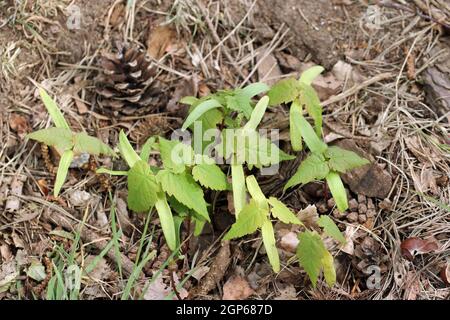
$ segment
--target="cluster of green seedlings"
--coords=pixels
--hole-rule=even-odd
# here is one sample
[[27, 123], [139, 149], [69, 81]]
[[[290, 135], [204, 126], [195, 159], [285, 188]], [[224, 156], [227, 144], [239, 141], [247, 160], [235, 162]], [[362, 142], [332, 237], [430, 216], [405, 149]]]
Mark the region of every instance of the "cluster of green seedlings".
[[[255, 83], [243, 88], [221, 91], [199, 99], [195, 97], [185, 97], [179, 102], [190, 105], [190, 113], [181, 130], [193, 130], [196, 123], [201, 123], [202, 130], [221, 128], [221, 140], [214, 148], [217, 154], [230, 161], [228, 166], [218, 166], [211, 157], [205, 155], [206, 145], [199, 151], [184, 143], [159, 137], [150, 137], [138, 153], [133, 149], [124, 132], [120, 132], [118, 150], [129, 167], [129, 171], [113, 171], [103, 168], [98, 169], [98, 173], [127, 176], [128, 188], [128, 207], [135, 212], [151, 212], [155, 207], [167, 245], [173, 252], [180, 247], [180, 228], [185, 218], [195, 223], [194, 235], [199, 236], [206, 222], [210, 222], [207, 203], [204, 198], [204, 189], [219, 191], [232, 191], [236, 221], [222, 240], [235, 239], [261, 230], [263, 244], [274, 272], [280, 272], [280, 263], [273, 226], [273, 220], [302, 226], [296, 256], [315, 287], [321, 271], [328, 285], [332, 286], [336, 279], [332, 256], [323, 243], [322, 235], [329, 236], [343, 244], [345, 240], [335, 223], [325, 214], [318, 219], [319, 231], [304, 226], [293, 211], [277, 198], [264, 196], [254, 175], [245, 176], [246, 170], [260, 169], [297, 157], [285, 153], [267, 138], [258, 133], [257, 129], [265, 114], [267, 108], [290, 103], [290, 139], [293, 152], [302, 151], [304, 141], [310, 153], [287, 183], [284, 189], [325, 179], [338, 208], [342, 212], [348, 208], [346, 191], [339, 175], [369, 162], [350, 151], [325, 144], [322, 137], [322, 108], [317, 94], [311, 85], [314, 78], [324, 70], [321, 66], [315, 66], [305, 71], [299, 79], [292, 78], [281, 80], [271, 88], [262, 83]], [[83, 133], [73, 133], [54, 102], [42, 89], [41, 96], [56, 126], [29, 134], [30, 138], [54, 147], [60, 152], [61, 158], [57, 174], [54, 191], [57, 196], [63, 184], [73, 157], [76, 153], [102, 154], [116, 157], [115, 151], [100, 141]], [[149, 165], [149, 156], [155, 152], [160, 154], [162, 167]], [[235, 141], [227, 141], [227, 130], [233, 130], [234, 138], [246, 141], [241, 149]], [[314, 122], [314, 127], [304, 117], [304, 109]], [[256, 104], [253, 98], [266, 93]], [[185, 161], [174, 161], [174, 153]], [[247, 161], [256, 154], [256, 161]], [[270, 146], [265, 149], [258, 146]]]

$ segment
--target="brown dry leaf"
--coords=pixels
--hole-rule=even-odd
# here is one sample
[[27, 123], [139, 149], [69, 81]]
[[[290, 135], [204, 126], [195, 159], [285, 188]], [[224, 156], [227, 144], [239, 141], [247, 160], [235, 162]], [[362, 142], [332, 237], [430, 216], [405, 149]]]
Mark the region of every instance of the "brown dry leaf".
[[25, 244], [22, 238], [15, 232], [13, 232], [11, 236], [12, 236], [13, 241], [14, 245], [16, 248], [20, 248], [25, 249]]
[[[339, 93], [343, 82], [335, 77], [331, 72], [325, 75], [321, 74], [316, 77], [312, 83], [312, 85], [316, 91], [320, 100], [322, 101], [326, 100], [330, 97]], [[303, 63], [299, 71], [302, 72], [315, 65], [314, 63]]]
[[17, 211], [20, 207], [20, 199], [15, 195], [19, 196], [22, 195], [24, 182], [26, 181], [26, 177], [21, 175], [17, 175], [14, 179], [10, 186], [11, 190], [10, 191], [11, 195], [8, 199], [5, 206], [5, 211]]
[[346, 229], [344, 235], [346, 241], [345, 245], [341, 248], [342, 251], [350, 255], [353, 255], [354, 253], [354, 240], [357, 234], [357, 229], [355, 226], [349, 225], [345, 227], [347, 228]]
[[279, 290], [279, 294], [278, 296], [273, 299], [275, 300], [297, 300], [297, 293], [295, 287], [292, 285], [288, 285], [283, 289]]
[[282, 52], [277, 52], [276, 55], [277, 58], [281, 67], [295, 71], [296, 71], [300, 70], [302, 66], [302, 62], [296, 57], [292, 55]]
[[294, 253], [295, 253], [299, 242], [297, 235], [295, 232], [288, 232], [288, 233], [281, 237], [280, 243], [280, 247], [289, 252]]
[[[417, 136], [413, 136], [411, 137], [405, 138], [405, 142], [407, 147], [413, 154], [419, 160], [423, 163], [435, 162], [439, 162], [441, 159], [437, 153], [435, 152], [433, 148], [426, 146], [424, 146], [421, 139]], [[427, 144], [430, 146], [433, 144]]]
[[411, 261], [414, 259], [415, 255], [418, 255], [432, 252], [437, 250], [440, 247], [435, 239], [428, 239], [424, 240], [417, 237], [413, 237], [407, 239], [402, 242], [400, 246], [403, 257]]
[[198, 86], [198, 93], [199, 97], [203, 97], [207, 96], [211, 94], [211, 89], [204, 83], [200, 83]]
[[10, 118], [9, 123], [10, 126], [12, 130], [16, 132], [21, 139], [23, 139], [26, 135], [28, 133], [31, 131], [31, 128], [27, 118], [21, 115], [13, 113]]
[[[113, 271], [104, 258], [101, 258], [96, 264], [92, 271], [88, 273], [88, 275], [94, 282], [108, 279]], [[94, 255], [88, 255], [84, 262], [84, 264], [87, 268], [97, 257]]]
[[363, 76], [356, 70], [353, 67], [353, 66], [343, 61], [338, 61], [333, 67], [332, 72], [336, 79], [342, 83], [343, 82], [347, 81], [348, 85], [352, 85], [363, 82], [365, 80]]
[[159, 275], [148, 287], [147, 291], [144, 295], [144, 299], [147, 300], [164, 300], [171, 292], [172, 291], [163, 281], [162, 275]]
[[37, 182], [38, 185], [41, 191], [44, 195], [44, 196], [48, 196], [49, 192], [49, 190], [47, 182], [45, 179], [39, 179]]
[[441, 269], [440, 276], [443, 281], [446, 285], [450, 285], [450, 263], [447, 263], [446, 266], [445, 266]]
[[257, 56], [257, 59], [259, 64], [257, 69], [258, 73], [258, 78], [260, 82], [264, 82], [270, 86], [276, 83], [282, 75], [282, 73], [277, 60], [273, 54], [269, 54], [265, 57], [265, 52], [263, 52]]
[[176, 40], [177, 34], [174, 28], [168, 25], [156, 26], [151, 32], [150, 30], [150, 35], [147, 41], [147, 52], [149, 56], [157, 60], [159, 60], [165, 53], [169, 51], [173, 44]]
[[0, 255], [2, 259], [3, 262], [8, 262], [12, 260], [13, 258], [12, 252], [7, 244], [2, 244], [0, 247]]
[[110, 17], [110, 21], [109, 21], [112, 27], [114, 28], [123, 22], [125, 13], [125, 5], [121, 3], [120, 3], [114, 7], [113, 12], [112, 12]]
[[421, 187], [422, 188], [417, 190], [424, 192], [425, 192], [429, 191], [436, 196], [439, 192], [435, 176], [434, 177], [434, 172], [430, 164], [427, 164], [423, 166], [422, 171], [420, 177]]
[[230, 255], [231, 255], [230, 249], [230, 245], [229, 241], [224, 241], [221, 243], [221, 247], [218, 253], [215, 257], [209, 271], [199, 284], [198, 287], [194, 288], [190, 293], [191, 297], [198, 296], [205, 295], [215, 288], [217, 283], [221, 281], [231, 261]]
[[121, 228], [124, 232], [127, 235], [131, 234], [132, 230], [133, 230], [133, 226], [130, 220], [129, 213], [127, 207], [127, 203], [121, 198], [117, 197], [116, 202], [117, 211], [117, 215]]
[[407, 273], [403, 284], [405, 289], [404, 294], [404, 299], [407, 300], [417, 300], [417, 297], [421, 290], [420, 289], [420, 275], [418, 275], [414, 272], [412, 271], [408, 271]]
[[206, 266], [202, 266], [198, 268], [193, 272], [192, 272], [191, 276], [198, 281], [199, 281], [209, 272], [210, 268], [211, 267]]
[[[164, 300], [167, 296], [172, 294], [173, 290], [167, 285], [163, 281], [162, 275], [159, 275], [148, 287], [147, 291], [144, 295], [144, 300]], [[183, 299], [187, 298], [188, 294], [187, 289], [181, 288], [178, 292], [179, 298]], [[174, 286], [177, 287], [180, 283], [177, 275], [174, 271], [173, 275], [174, 281]], [[177, 295], [173, 294], [173, 300], [178, 300]]]
[[175, 114], [179, 117], [184, 118], [186, 117], [189, 109], [188, 105], [178, 103], [180, 99], [186, 96], [197, 96], [198, 90], [198, 76], [195, 75], [190, 78], [179, 82], [171, 98], [167, 104], [167, 111]]
[[81, 99], [77, 98], [74, 99], [74, 100], [79, 114], [81, 115], [85, 114], [89, 112], [89, 110], [87, 106]]
[[317, 222], [319, 218], [319, 217], [316, 206], [314, 205], [309, 205], [309, 206], [304, 209], [303, 209], [297, 213], [297, 216], [302, 223], [308, 228], [318, 228], [318, 226]]
[[254, 290], [250, 286], [247, 280], [240, 276], [233, 276], [224, 284], [223, 289], [223, 300], [244, 300], [253, 294], [254, 294]]
[[[384, 169], [383, 167], [376, 163], [372, 163], [361, 167], [356, 168], [342, 175], [342, 179], [354, 193], [361, 194], [374, 198], [386, 198], [391, 190], [393, 184], [392, 177], [389, 172]], [[351, 139], [345, 139], [337, 142], [336, 145], [344, 149], [352, 151], [356, 153], [360, 156], [372, 161], [374, 160], [370, 154], [362, 149]]]

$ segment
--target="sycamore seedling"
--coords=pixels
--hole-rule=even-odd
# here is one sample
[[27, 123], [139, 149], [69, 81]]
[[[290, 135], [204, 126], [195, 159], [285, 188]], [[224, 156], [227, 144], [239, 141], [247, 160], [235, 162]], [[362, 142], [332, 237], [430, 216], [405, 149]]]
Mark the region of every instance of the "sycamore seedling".
[[[244, 206], [237, 216], [236, 221], [223, 239], [226, 240], [237, 238], [250, 234], [260, 230], [264, 247], [267, 253], [268, 258], [274, 272], [280, 272], [280, 261], [276, 243], [273, 225], [271, 219], [276, 219], [286, 224], [294, 224], [302, 226], [305, 230], [298, 234], [299, 244], [296, 251], [296, 255], [300, 263], [307, 273], [314, 287], [322, 270], [328, 286], [332, 286], [336, 281], [333, 256], [326, 248], [320, 234], [314, 230], [307, 229], [294, 213], [288, 207], [275, 197], [266, 198], [253, 175], [246, 178], [246, 185], [251, 198]], [[327, 236], [331, 237], [342, 244], [345, 244], [345, 239], [334, 222], [329, 216], [323, 215], [318, 219], [318, 226], [322, 228], [322, 233]]]
[[[367, 159], [362, 158], [355, 153], [335, 146], [329, 147], [322, 139], [322, 108], [317, 94], [312, 86], [312, 82], [324, 69], [318, 65], [305, 71], [301, 76], [299, 80], [292, 78], [282, 80], [275, 84], [268, 93], [271, 105], [275, 105], [283, 103], [291, 103], [290, 110], [290, 137], [293, 151], [301, 151], [303, 139], [311, 153], [300, 165], [297, 171], [286, 184], [285, 189], [301, 184], [306, 184], [312, 181], [325, 179], [338, 208], [342, 212], [348, 208], [347, 195], [343, 184], [339, 174], [344, 173], [355, 168], [369, 163]], [[309, 123], [303, 115], [303, 106], [314, 121], [314, 129]]]
[[[212, 159], [205, 159], [194, 164], [194, 153], [191, 147], [177, 141], [170, 141], [160, 137], [151, 137], [143, 146], [139, 156], [134, 150], [123, 131], [121, 131], [119, 137], [119, 149], [122, 156], [130, 167], [130, 171], [112, 171], [102, 168], [96, 171], [100, 173], [106, 173], [114, 175], [126, 175], [128, 184], [128, 196], [127, 201], [130, 209], [137, 212], [149, 212], [154, 206], [158, 214], [166, 241], [171, 250], [175, 250], [180, 245], [180, 228], [184, 218], [192, 218], [196, 224], [195, 235], [199, 235], [205, 222], [210, 222], [207, 206], [201, 185], [212, 190], [226, 190], [228, 186], [226, 176], [216, 164], [212, 163]], [[149, 157], [152, 151], [159, 151], [163, 166], [162, 168], [154, 167], [148, 164]], [[178, 214], [173, 216], [172, 208]]]
[[285, 223], [301, 224], [300, 220], [296, 217], [294, 213], [279, 200], [272, 197], [267, 199], [261, 190], [254, 176], [250, 176], [246, 178], [246, 185], [252, 199], [242, 209], [237, 216], [236, 221], [223, 239], [226, 240], [237, 238], [253, 233], [260, 228], [264, 245], [269, 259], [269, 261], [275, 273], [280, 271], [280, 262], [278, 252], [275, 243], [276, 243], [273, 226], [271, 220], [271, 216]]
[[57, 197], [65, 181], [71, 163], [75, 156], [83, 153], [87, 153], [91, 155], [98, 155], [102, 154], [106, 155], [115, 156], [114, 151], [108, 146], [96, 138], [90, 136], [84, 132], [74, 133], [70, 128], [67, 122], [58, 107], [56, 103], [43, 89], [39, 89], [40, 96], [55, 125], [56, 126], [31, 133], [26, 136], [29, 138], [35, 140], [55, 148], [61, 157], [59, 163], [54, 188], [54, 196]]
[[232, 90], [222, 90], [214, 94], [209, 95], [199, 99], [195, 97], [190, 96], [182, 98], [180, 102], [191, 106], [189, 114], [184, 123], [182, 129], [185, 130], [193, 125], [195, 121], [202, 121], [202, 127], [204, 131], [214, 128], [219, 124], [223, 123], [229, 128], [237, 128], [241, 127], [243, 120], [250, 118], [253, 111], [254, 104], [252, 98], [269, 90], [269, 87], [263, 83], [254, 83], [245, 87]]

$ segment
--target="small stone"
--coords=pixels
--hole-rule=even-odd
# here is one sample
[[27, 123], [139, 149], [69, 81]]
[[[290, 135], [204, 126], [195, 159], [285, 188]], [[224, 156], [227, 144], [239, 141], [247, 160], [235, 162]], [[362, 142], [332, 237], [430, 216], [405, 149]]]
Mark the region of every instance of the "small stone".
[[347, 220], [352, 223], [358, 221], [358, 214], [356, 212], [352, 212], [347, 215]]
[[368, 209], [366, 213], [366, 215], [368, 218], [372, 218], [376, 216], [376, 212], [375, 209]]
[[367, 216], [364, 214], [360, 214], [359, 216], [358, 214], [358, 219], [359, 223], [364, 224], [367, 220]]
[[334, 198], [330, 198], [329, 200], [328, 198], [327, 205], [330, 210], [331, 209], [335, 207], [335, 202]]
[[368, 198], [367, 201], [367, 208], [370, 209], [375, 209], [375, 206], [372, 199], [370, 198]]
[[352, 211], [357, 211], [358, 209], [358, 201], [356, 199], [352, 199], [348, 202], [349, 206], [349, 209]]
[[346, 215], [346, 213], [340, 212], [337, 208], [333, 210], [332, 214], [335, 218], [340, 219], [344, 218]]
[[390, 210], [392, 206], [392, 201], [386, 198], [387, 199], [385, 199], [381, 202], [379, 204], [379, 208], [381, 208], [383, 210]]
[[362, 194], [358, 194], [358, 202], [361, 203], [365, 203], [366, 201], [366, 196]]
[[323, 214], [328, 212], [328, 208], [326, 204], [323, 202], [321, 202], [317, 204], [317, 209], [319, 213]]
[[361, 214], [365, 214], [367, 212], [367, 208], [366, 204], [362, 203], [361, 202], [358, 206], [358, 212]]

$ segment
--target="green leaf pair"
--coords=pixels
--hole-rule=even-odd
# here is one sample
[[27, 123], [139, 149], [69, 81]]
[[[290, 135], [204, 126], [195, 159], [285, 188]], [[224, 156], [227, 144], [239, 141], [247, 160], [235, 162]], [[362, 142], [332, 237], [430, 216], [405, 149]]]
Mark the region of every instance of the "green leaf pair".
[[[279, 272], [280, 268], [280, 264], [278, 252], [276, 247], [273, 226], [270, 220], [270, 213], [275, 218], [285, 223], [302, 224], [295, 214], [279, 200], [272, 197], [267, 199], [261, 190], [254, 176], [250, 176], [246, 178], [246, 185], [251, 197], [250, 203], [244, 205], [237, 215], [236, 220], [227, 234], [225, 235], [224, 240], [236, 238], [252, 233], [261, 228], [263, 241], [269, 260], [274, 271]], [[242, 190], [242, 185], [238, 187]], [[236, 210], [236, 201], [235, 208]]]
[[302, 106], [304, 106], [309, 115], [314, 119], [316, 134], [321, 137], [322, 133], [322, 108], [317, 94], [311, 84], [318, 75], [323, 72], [324, 68], [320, 66], [313, 66], [302, 73], [300, 79], [290, 78], [281, 80], [277, 83], [269, 90], [268, 95], [270, 99], [270, 105], [274, 106], [286, 103], [292, 102], [290, 110], [290, 131], [292, 147], [294, 151], [300, 151], [302, 147], [301, 142], [302, 136], [307, 139], [301, 131], [302, 126], [300, 118], [302, 118]]
[[285, 190], [296, 185], [302, 184], [303, 185], [316, 180], [326, 179], [328, 185], [338, 208], [343, 213], [348, 207], [347, 197], [345, 189], [338, 172], [344, 173], [352, 169], [370, 163], [366, 159], [359, 157], [356, 153], [334, 146], [330, 146], [322, 153], [312, 153], [301, 163], [296, 172], [288, 181], [284, 188]]
[[[180, 103], [191, 105], [190, 113], [182, 126], [182, 130], [185, 130], [193, 125], [194, 122], [199, 120], [202, 121], [203, 129], [205, 130], [213, 128], [223, 120], [230, 121], [230, 112], [237, 112], [249, 119], [253, 111], [252, 102], [252, 98], [265, 92], [270, 88], [265, 83], [253, 83], [246, 87], [241, 89], [219, 91], [218, 93], [199, 99], [194, 97], [185, 97], [180, 100]], [[221, 108], [221, 111], [216, 110]]]
[[[316, 286], [319, 275], [323, 269], [325, 280], [329, 286], [333, 286], [336, 281], [336, 275], [334, 265], [334, 259], [325, 246], [320, 235], [315, 231], [306, 230], [298, 234], [299, 242], [296, 254], [299, 261], [307, 273], [314, 287]], [[336, 225], [330, 217], [323, 214], [318, 221], [318, 225], [323, 228], [324, 233], [338, 241], [343, 245], [346, 241]]]
[[33, 132], [26, 136], [30, 139], [35, 140], [55, 148], [61, 156], [57, 172], [54, 189], [54, 196], [57, 197], [66, 179], [70, 165], [75, 155], [83, 153], [87, 153], [91, 155], [98, 155], [103, 154], [105, 155], [116, 156], [115, 152], [107, 145], [102, 142], [98, 139], [90, 136], [83, 132], [77, 133], [73, 133], [54, 100], [43, 89], [39, 89], [40, 96], [56, 127], [53, 127]]
[[[128, 204], [131, 210], [138, 212], [146, 212], [155, 207], [161, 222], [161, 226], [170, 250], [175, 250], [179, 242], [179, 227], [183, 217], [190, 214], [196, 222], [196, 233], [200, 232], [204, 223], [210, 220], [202, 188], [197, 182], [206, 187], [215, 190], [228, 190], [228, 185], [226, 176], [216, 164], [204, 163], [194, 164], [195, 156], [191, 147], [177, 141], [170, 141], [161, 137], [156, 142], [156, 138], [152, 137], [144, 144], [140, 156], [134, 150], [123, 131], [121, 131], [119, 137], [119, 151], [131, 169], [125, 173], [128, 177]], [[164, 169], [152, 169], [147, 162], [152, 150], [159, 150]], [[97, 172], [117, 174], [123, 173], [102, 169]], [[173, 217], [171, 206], [181, 215]]]

